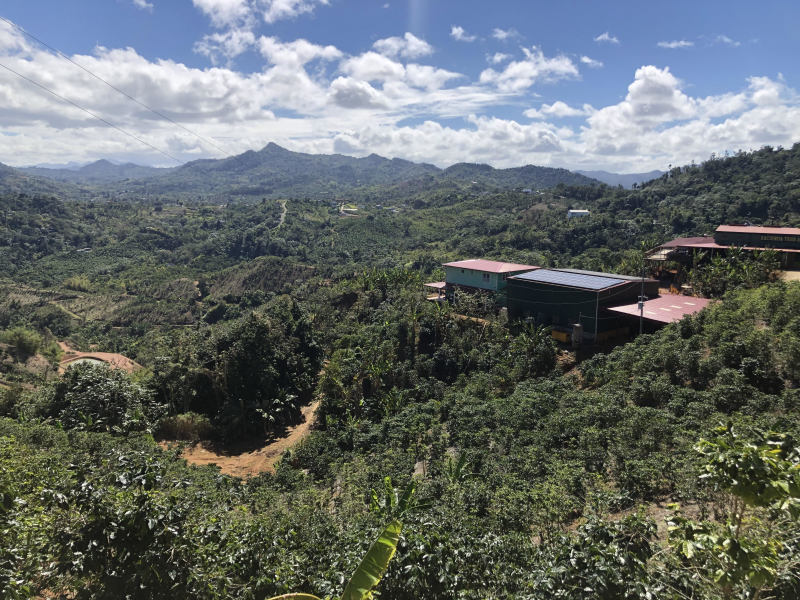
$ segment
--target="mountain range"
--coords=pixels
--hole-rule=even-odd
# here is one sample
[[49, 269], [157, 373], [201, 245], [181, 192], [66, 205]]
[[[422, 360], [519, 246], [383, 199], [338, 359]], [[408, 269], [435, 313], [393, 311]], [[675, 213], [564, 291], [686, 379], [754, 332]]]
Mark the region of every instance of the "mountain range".
[[595, 179], [612, 186], [620, 185], [628, 189], [632, 188], [634, 184], [640, 184], [657, 178], [664, 174], [664, 171], [655, 170], [644, 173], [638, 173], [620, 174], [600, 170], [592, 171], [576, 170], [575, 172], [583, 175], [587, 177]]
[[43, 177], [60, 181], [64, 181], [81, 184], [111, 183], [127, 179], [134, 179], [154, 176], [170, 170], [133, 164], [134, 163], [116, 164], [103, 159], [78, 168], [62, 168], [28, 167], [18, 169], [26, 174]]
[[[4, 166], [0, 176], [0, 191], [25, 187], [22, 180], [27, 180], [29, 187], [64, 197], [117, 197], [122, 198], [162, 196], [177, 197], [232, 198], [289, 196], [334, 199], [351, 194], [361, 197], [369, 197], [380, 188], [424, 189], [452, 185], [476, 185], [500, 189], [528, 188], [532, 189], [553, 187], [561, 183], [569, 185], [597, 185], [598, 180], [563, 169], [529, 165], [515, 168], [497, 169], [485, 164], [460, 163], [444, 169], [425, 163], [416, 163], [398, 158], [388, 159], [374, 154], [361, 158], [339, 155], [318, 155], [294, 152], [271, 143], [259, 151], [247, 151], [241, 154], [221, 159], [201, 159], [173, 168], [146, 167], [129, 163], [118, 165], [103, 159], [76, 169], [32, 167], [17, 169]], [[60, 183], [53, 189], [53, 181]]]

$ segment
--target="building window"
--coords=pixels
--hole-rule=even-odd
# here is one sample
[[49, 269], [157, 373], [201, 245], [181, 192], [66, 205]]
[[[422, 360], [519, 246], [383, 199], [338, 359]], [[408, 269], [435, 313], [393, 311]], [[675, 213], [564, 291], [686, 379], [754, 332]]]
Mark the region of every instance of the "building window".
[[483, 275], [482, 276], [484, 281], [489, 281], [490, 277], [491, 276], [487, 273], [483, 273]]

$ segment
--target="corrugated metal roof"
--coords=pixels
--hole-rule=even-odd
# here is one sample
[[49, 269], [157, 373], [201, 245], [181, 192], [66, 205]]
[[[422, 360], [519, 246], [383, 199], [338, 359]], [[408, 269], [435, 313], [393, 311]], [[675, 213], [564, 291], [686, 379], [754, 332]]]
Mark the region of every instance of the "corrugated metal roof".
[[683, 247], [691, 244], [714, 243], [713, 237], [707, 236], [700, 236], [698, 237], [683, 237], [674, 239], [661, 245], [660, 248], [674, 248]]
[[497, 273], [503, 273], [538, 269], [539, 267], [535, 266], [495, 261], [482, 259], [470, 259], [447, 263], [442, 266], [474, 270], [478, 271]]
[[746, 226], [738, 226], [722, 225], [717, 228], [716, 232], [729, 233], [747, 233], [756, 234], [779, 235], [791, 235], [800, 236], [800, 228], [780, 227]]
[[524, 273], [513, 277], [512, 279], [551, 284], [595, 291], [599, 291], [624, 283], [626, 280], [606, 275], [600, 275], [574, 272], [562, 270], [539, 269], [528, 273]]
[[[709, 242], [705, 243], [689, 243], [679, 246], [683, 248], [702, 249], [725, 249], [738, 248], [741, 246], [731, 245], [721, 245], [714, 242]], [[748, 245], [740, 247], [747, 251], [758, 250], [756, 251], [772, 250], [782, 253], [800, 253], [800, 249], [796, 249], [775, 247], [747, 246]]]
[[[695, 314], [707, 306], [712, 300], [701, 298], [666, 295], [644, 301], [644, 319], [665, 323], [670, 323], [681, 319], [688, 315]], [[609, 307], [608, 310], [637, 317], [640, 317], [640, 310], [637, 303], [613, 307]]]

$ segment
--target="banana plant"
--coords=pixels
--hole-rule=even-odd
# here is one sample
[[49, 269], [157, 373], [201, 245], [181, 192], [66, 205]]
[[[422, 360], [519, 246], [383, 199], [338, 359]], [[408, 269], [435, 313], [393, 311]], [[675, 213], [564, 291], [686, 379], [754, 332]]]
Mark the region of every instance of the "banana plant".
[[[397, 548], [402, 528], [402, 524], [397, 518], [390, 522], [371, 546], [353, 574], [342, 595], [340, 600], [369, 600], [375, 588], [378, 584]], [[268, 600], [322, 600], [315, 595], [302, 593], [291, 593], [274, 597]]]

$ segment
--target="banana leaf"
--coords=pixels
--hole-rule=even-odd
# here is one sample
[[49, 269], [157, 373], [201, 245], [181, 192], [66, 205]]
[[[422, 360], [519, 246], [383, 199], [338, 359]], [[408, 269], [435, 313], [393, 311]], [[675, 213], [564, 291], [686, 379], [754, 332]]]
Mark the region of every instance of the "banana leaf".
[[396, 550], [403, 524], [395, 518], [384, 530], [378, 538], [372, 545], [354, 573], [343, 593], [341, 600], [366, 600], [372, 597], [372, 592], [379, 582]]

